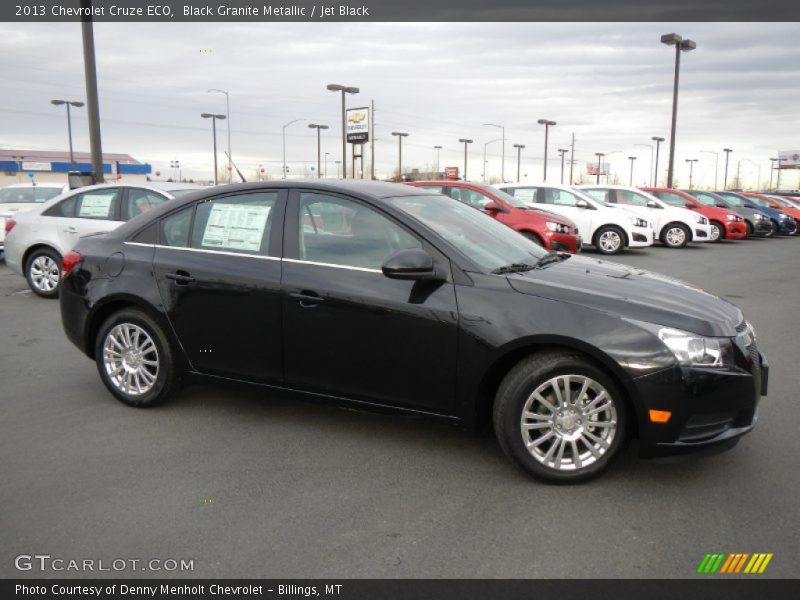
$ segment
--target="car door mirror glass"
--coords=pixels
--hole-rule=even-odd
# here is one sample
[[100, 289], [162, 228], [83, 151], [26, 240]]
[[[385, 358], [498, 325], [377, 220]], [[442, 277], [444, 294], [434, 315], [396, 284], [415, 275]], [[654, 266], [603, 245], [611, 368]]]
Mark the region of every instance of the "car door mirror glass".
[[582, 199], [578, 199], [575, 205], [579, 208], [587, 209], [591, 207], [590, 206], [589, 204], [586, 200]]
[[386, 277], [394, 279], [407, 280], [426, 280], [441, 279], [436, 270], [431, 255], [423, 249], [415, 248], [411, 248], [398, 251], [387, 259], [383, 265], [381, 270]]
[[484, 211], [491, 214], [495, 214], [499, 212], [503, 212], [502, 207], [496, 203], [490, 201], [483, 206]]

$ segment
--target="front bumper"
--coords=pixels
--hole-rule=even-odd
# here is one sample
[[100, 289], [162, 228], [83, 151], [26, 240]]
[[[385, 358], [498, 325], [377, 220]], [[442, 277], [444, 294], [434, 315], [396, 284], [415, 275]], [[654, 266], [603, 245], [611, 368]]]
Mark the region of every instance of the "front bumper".
[[795, 220], [790, 218], [791, 219], [783, 219], [778, 222], [778, 225], [776, 230], [776, 234], [783, 235], [795, 235], [797, 231], [797, 224]]
[[747, 229], [745, 221], [726, 221], [724, 234], [726, 239], [742, 239], [746, 237]]
[[[640, 454], [645, 459], [692, 453], [705, 453], [724, 450], [733, 446], [741, 436], [752, 430], [755, 425], [760, 397], [767, 394], [769, 367], [766, 359], [753, 345], [746, 353], [738, 350], [737, 366], [726, 369], [694, 368], [677, 366], [632, 380], [639, 403], [638, 420], [639, 424]], [[672, 412], [668, 423], [652, 423], [649, 419], [649, 409]]]
[[580, 252], [582, 240], [580, 235], [568, 234], [547, 231], [546, 235], [547, 241], [549, 245], [548, 250], [561, 251], [576, 254]]
[[751, 235], [759, 237], [767, 236], [772, 233], [772, 225], [770, 219], [763, 219], [761, 220], [752, 222], [752, 231]]
[[701, 242], [706, 242], [711, 241], [711, 229], [710, 224], [698, 224], [700, 223], [694, 225], [692, 240], [694, 243]]
[[628, 233], [628, 246], [633, 248], [636, 247], [646, 247], [654, 244], [654, 230], [651, 228], [635, 227], [631, 227]]

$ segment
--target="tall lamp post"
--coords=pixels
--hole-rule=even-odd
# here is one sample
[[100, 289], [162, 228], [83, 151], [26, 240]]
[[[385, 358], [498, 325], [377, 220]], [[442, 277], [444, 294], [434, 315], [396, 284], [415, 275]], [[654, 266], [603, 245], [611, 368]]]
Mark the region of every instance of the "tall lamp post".
[[717, 190], [718, 188], [718, 179], [719, 153], [714, 151], [708, 151], [702, 150], [699, 152], [704, 153], [713, 154], [715, 157], [715, 170], [714, 185], [714, 189]]
[[676, 49], [675, 60], [673, 98], [669, 161], [667, 183], [668, 188], [673, 188], [674, 164], [676, 129], [680, 63], [681, 52], [687, 52], [696, 49], [696, 43], [688, 39], [683, 39], [680, 35], [673, 33], [661, 35], [661, 43], [668, 45], [674, 45]]
[[689, 164], [689, 189], [693, 189], [693, 167], [694, 163], [698, 162], [698, 159], [688, 159], [684, 160]]
[[339, 84], [328, 84], [326, 88], [330, 91], [339, 91], [341, 92], [342, 144], [342, 178], [347, 179], [347, 172], [346, 168], [347, 160], [347, 154], [346, 147], [347, 143], [346, 138], [346, 94], [356, 94], [360, 91], [358, 87], [347, 86]]
[[72, 135], [71, 122], [71, 117], [70, 106], [78, 108], [84, 106], [84, 102], [55, 99], [51, 100], [51, 104], [56, 106], [65, 105], [66, 109], [68, 126], [68, 134], [69, 146], [70, 164], [71, 168], [74, 168], [74, 159]]
[[637, 158], [636, 156], [629, 156], [628, 158], [630, 161], [630, 173], [629, 186], [633, 187], [633, 184], [634, 162]]
[[317, 130], [317, 168], [318, 178], [322, 178], [321, 163], [321, 130], [328, 129], [328, 125], [314, 124], [313, 123], [308, 125], [308, 127]]
[[330, 152], [325, 152], [324, 155], [324, 177], [327, 178], [327, 172], [328, 156], [330, 156]]
[[656, 142], [655, 153], [655, 158], [653, 172], [653, 179], [652, 183], [653, 187], [657, 187], [658, 177], [659, 149], [661, 142], [665, 141], [665, 138], [655, 136], [650, 139]]
[[390, 134], [398, 138], [399, 149], [398, 160], [398, 182], [402, 181], [402, 138], [409, 136], [409, 133], [403, 132], [393, 132]]
[[297, 122], [305, 120], [304, 118], [298, 118], [286, 123], [282, 127], [282, 179], [287, 179], [286, 149], [286, 129], [291, 125]]
[[483, 126], [490, 126], [495, 127], [501, 129], [502, 148], [501, 151], [501, 182], [505, 182], [504, 169], [505, 147], [505, 130], [504, 126], [496, 124], [490, 123], [484, 123]]
[[547, 174], [548, 141], [549, 127], [557, 125], [555, 121], [544, 119], [538, 119], [537, 123], [545, 126], [544, 153], [543, 176], [543, 181], [546, 182]]
[[596, 176], [596, 182], [599, 186], [600, 181], [600, 177], [602, 166], [602, 158], [606, 156], [605, 155], [604, 153], [595, 153], [598, 159], [597, 171]]
[[215, 88], [207, 89], [207, 93], [212, 93], [212, 92], [224, 94], [226, 98], [226, 111], [227, 123], [226, 121], [227, 139], [228, 175], [229, 183], [232, 183], [232, 176], [233, 164], [231, 150], [231, 140], [230, 117], [230, 113], [229, 92], [225, 90]]
[[496, 138], [489, 141], [484, 144], [483, 161], [483, 182], [487, 183], [488, 179], [487, 166], [488, 166], [487, 153], [487, 146], [497, 141], [501, 141], [501, 138]]
[[517, 174], [516, 181], [518, 182], [520, 181], [521, 161], [521, 150], [525, 148], [525, 145], [521, 144], [514, 144], [513, 147], [517, 149]]
[[217, 149], [216, 126], [216, 120], [226, 120], [226, 115], [207, 113], [202, 113], [200, 117], [207, 119], [211, 119], [212, 123], [213, 147], [214, 176], [214, 186], [218, 185], [218, 175], [217, 171], [218, 167], [217, 160]]
[[463, 180], [467, 182], [467, 150], [468, 144], [474, 143], [472, 139], [460, 138], [459, 142], [464, 144], [464, 159]]
[[729, 163], [729, 156], [733, 149], [727, 148], [722, 149], [725, 153], [725, 166], [724, 173], [723, 190], [727, 190], [728, 169]]
[[560, 153], [561, 165], [560, 182], [563, 186], [564, 180], [565, 159], [565, 155], [571, 150], [567, 149], [558, 149], [559, 155]]
[[438, 178], [440, 171], [440, 151], [443, 147], [440, 145], [436, 145], [433, 147], [435, 151], [436, 149], [436, 170], [437, 178]]

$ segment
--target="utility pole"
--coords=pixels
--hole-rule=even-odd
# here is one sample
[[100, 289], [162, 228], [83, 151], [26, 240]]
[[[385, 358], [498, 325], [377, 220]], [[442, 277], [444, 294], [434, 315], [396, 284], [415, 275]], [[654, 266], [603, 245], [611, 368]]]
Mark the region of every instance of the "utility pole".
[[371, 168], [371, 179], [374, 181], [375, 177], [375, 116], [374, 99], [371, 102], [370, 127], [371, 127], [370, 138], [371, 162], [370, 164]]
[[659, 149], [661, 141], [662, 142], [666, 140], [662, 137], [653, 136], [651, 139], [656, 142], [655, 157], [655, 163], [653, 171], [653, 181], [652, 183], [653, 187], [657, 187], [658, 175]]
[[599, 186], [600, 182], [600, 177], [602, 166], [602, 158], [606, 155], [603, 153], [595, 153], [598, 159], [598, 166], [596, 176], [596, 182]]
[[474, 143], [472, 139], [460, 138], [459, 142], [464, 144], [464, 159], [463, 180], [467, 182], [467, 150], [468, 144]]
[[570, 157], [571, 155], [570, 162], [570, 176], [569, 185], [571, 186], [573, 183], [573, 169], [575, 161], [574, 159], [575, 141], [575, 135], [576, 134], [572, 133], [571, 146]]
[[[88, 120], [89, 125], [92, 166], [95, 183], [104, 183], [103, 164], [99, 108], [99, 100], [97, 88], [97, 78], [95, 54], [93, 31], [93, 22], [91, 17], [84, 17], [81, 22], [85, 78]], [[91, 15], [92, 4], [91, 0], [81, 0], [80, 6]]]
[[629, 186], [633, 187], [633, 182], [634, 162], [637, 157], [635, 156], [629, 156], [628, 158], [630, 161], [630, 173]]
[[517, 177], [516, 179], [518, 183], [520, 181], [521, 159], [521, 150], [525, 148], [525, 145], [519, 144], [514, 144], [513, 147], [517, 148], [518, 152], [517, 161]]
[[548, 141], [549, 127], [556, 125], [556, 122], [551, 120], [545, 119], [538, 119], [537, 123], [545, 126], [544, 152], [543, 171], [543, 181], [546, 182], [547, 172]]
[[560, 182], [563, 186], [564, 182], [564, 177], [565, 157], [566, 153], [568, 153], [570, 149], [557, 149], [560, 155], [561, 163]]
[[725, 168], [724, 173], [723, 190], [727, 190], [728, 169], [730, 152], [731, 153], [733, 149], [727, 148], [722, 149], [725, 153]]
[[683, 39], [680, 35], [673, 33], [661, 35], [661, 43], [675, 46], [675, 58], [672, 111], [672, 117], [670, 141], [670, 147], [667, 186], [669, 188], [673, 188], [675, 146], [679, 82], [681, 52], [688, 52], [696, 49], [696, 44], [693, 40]]

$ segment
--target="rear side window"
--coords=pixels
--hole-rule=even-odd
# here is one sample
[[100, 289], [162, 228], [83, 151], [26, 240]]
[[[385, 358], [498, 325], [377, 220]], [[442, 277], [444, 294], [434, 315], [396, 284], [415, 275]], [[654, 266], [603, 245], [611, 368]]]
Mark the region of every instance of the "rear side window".
[[43, 216], [66, 217], [75, 217], [75, 209], [77, 200], [77, 196], [71, 196], [49, 208], [43, 214]]
[[617, 190], [622, 203], [639, 206], [647, 206], [648, 198], [643, 195], [633, 192], [629, 190]]
[[568, 191], [552, 188], [539, 189], [539, 196], [544, 195], [544, 202], [548, 204], [566, 206], [577, 206], [578, 197]]
[[592, 189], [584, 189], [582, 191], [593, 199], [600, 202], [605, 203], [616, 203], [616, 199], [610, 190]]
[[264, 255], [268, 254], [270, 221], [278, 196], [278, 192], [259, 192], [226, 196], [197, 204], [190, 244], [192, 248]]
[[122, 217], [125, 222], [139, 215], [147, 212], [154, 207], [166, 201], [165, 197], [155, 192], [148, 190], [136, 188], [128, 188], [127, 195], [123, 209]]
[[119, 189], [102, 189], [90, 191], [80, 194], [76, 198], [75, 217], [88, 219], [111, 220], [116, 220], [118, 198], [119, 196]]
[[176, 247], [188, 247], [192, 218], [194, 211], [194, 205], [190, 206], [168, 216], [161, 220], [160, 235], [159, 239], [161, 245]]
[[516, 198], [526, 203], [533, 203], [537, 202], [537, 190], [534, 188], [510, 188], [504, 191], [512, 195]]

